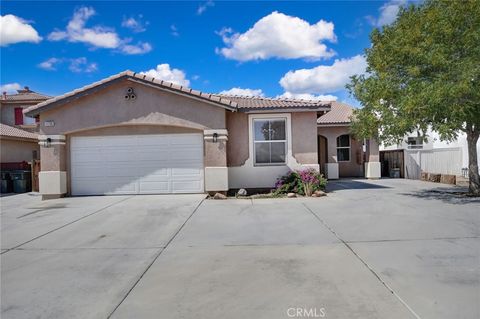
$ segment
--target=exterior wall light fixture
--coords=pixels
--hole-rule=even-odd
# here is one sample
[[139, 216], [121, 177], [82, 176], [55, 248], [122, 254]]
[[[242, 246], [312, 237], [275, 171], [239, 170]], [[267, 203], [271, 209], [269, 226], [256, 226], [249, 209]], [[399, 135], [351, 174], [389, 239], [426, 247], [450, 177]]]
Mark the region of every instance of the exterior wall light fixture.
[[214, 132], [212, 138], [213, 136], [213, 143], [217, 143], [218, 139], [218, 133]]

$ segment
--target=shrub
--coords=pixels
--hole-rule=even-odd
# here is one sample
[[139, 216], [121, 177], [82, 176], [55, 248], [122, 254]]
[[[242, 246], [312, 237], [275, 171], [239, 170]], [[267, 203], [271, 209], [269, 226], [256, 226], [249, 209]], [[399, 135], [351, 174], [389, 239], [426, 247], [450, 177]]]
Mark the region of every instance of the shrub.
[[298, 171], [292, 171], [283, 176], [280, 177], [275, 184], [275, 194], [282, 194], [292, 192], [296, 193], [300, 195], [305, 195], [309, 196], [317, 190], [325, 190], [326, 185], [328, 181], [319, 172], [312, 168]]

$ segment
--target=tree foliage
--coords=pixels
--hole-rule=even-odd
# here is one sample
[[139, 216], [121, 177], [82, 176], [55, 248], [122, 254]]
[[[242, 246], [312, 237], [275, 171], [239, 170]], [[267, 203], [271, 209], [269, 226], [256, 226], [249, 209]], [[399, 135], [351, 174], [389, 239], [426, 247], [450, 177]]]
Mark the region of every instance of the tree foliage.
[[441, 139], [450, 141], [456, 138], [460, 130], [477, 137], [480, 126], [480, 0], [455, 1], [439, 0], [428, 0], [419, 6], [411, 5], [401, 9], [395, 22], [380, 29], [374, 29], [371, 35], [372, 46], [365, 51], [368, 65], [366, 74], [354, 76], [347, 88], [363, 104], [363, 108], [354, 113], [353, 132], [360, 137], [375, 137], [386, 144], [393, 144], [404, 138], [405, 134], [419, 132], [421, 137], [430, 128], [439, 133]]

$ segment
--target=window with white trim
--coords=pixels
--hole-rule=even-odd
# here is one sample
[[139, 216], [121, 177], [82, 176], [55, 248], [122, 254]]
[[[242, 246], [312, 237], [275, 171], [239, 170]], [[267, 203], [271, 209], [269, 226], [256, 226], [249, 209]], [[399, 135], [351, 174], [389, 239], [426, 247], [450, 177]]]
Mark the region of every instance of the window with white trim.
[[254, 161], [255, 165], [267, 165], [286, 164], [286, 151], [287, 147], [286, 130], [286, 118], [274, 118], [270, 119], [253, 119], [253, 139]]
[[337, 161], [340, 162], [346, 162], [350, 161], [350, 135], [346, 134], [347, 135], [342, 135], [337, 137]]

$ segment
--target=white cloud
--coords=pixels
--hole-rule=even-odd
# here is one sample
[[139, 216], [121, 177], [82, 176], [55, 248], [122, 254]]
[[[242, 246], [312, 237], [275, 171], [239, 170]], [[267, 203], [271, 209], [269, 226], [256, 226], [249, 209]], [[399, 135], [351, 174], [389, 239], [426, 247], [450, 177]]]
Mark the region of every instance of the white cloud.
[[221, 91], [220, 94], [228, 95], [243, 96], [258, 96], [263, 97], [264, 95], [263, 91], [260, 89], [255, 89], [243, 88], [235, 87], [228, 90]]
[[334, 33], [334, 23], [321, 20], [314, 24], [310, 24], [306, 21], [299, 18], [286, 15], [275, 11], [256, 22], [252, 28], [242, 34], [233, 32], [231, 28], [225, 28], [218, 32], [227, 47], [215, 50], [227, 58], [242, 61], [257, 60], [266, 59], [274, 57], [287, 59], [298, 58], [314, 59], [329, 58], [335, 55], [335, 52], [327, 47], [322, 41], [326, 40], [332, 42], [336, 42], [336, 36]]
[[365, 72], [367, 64], [365, 58], [361, 54], [348, 59], [336, 59], [332, 65], [321, 65], [311, 69], [301, 69], [287, 72], [281, 79], [279, 83], [284, 88], [286, 92], [297, 93], [305, 93], [318, 94], [333, 93], [342, 90], [349, 81], [351, 76], [357, 74], [361, 74]]
[[177, 27], [175, 27], [177, 26], [173, 24], [170, 26], [171, 34], [172, 35], [176, 37], [180, 36], [180, 34]]
[[306, 100], [325, 101], [335, 101], [339, 98], [338, 97], [333, 95], [315, 95], [307, 93], [297, 93], [285, 92], [281, 95], [277, 96], [277, 98], [284, 99], [299, 99]]
[[204, 3], [200, 5], [199, 6], [197, 9], [197, 15], [201, 15], [202, 14], [206, 11], [208, 7], [213, 7], [215, 5], [214, 2], [215, 1], [209, 0]]
[[88, 58], [82, 57], [78, 58], [69, 60], [70, 64], [69, 66], [69, 70], [75, 73], [90, 73], [94, 72], [98, 70], [98, 66], [97, 63], [89, 63], [87, 59]]
[[102, 26], [94, 26], [88, 29], [86, 26], [87, 21], [96, 14], [95, 10], [91, 7], [81, 7], [75, 11], [65, 30], [55, 30], [49, 34], [48, 39], [52, 41], [56, 41], [65, 40], [71, 42], [78, 42], [85, 43], [95, 48], [117, 49], [120, 52], [127, 54], [141, 54], [150, 52], [152, 48], [150, 44], [145, 42], [140, 42], [135, 45], [129, 44], [132, 39], [121, 39], [114, 29]]
[[132, 30], [133, 32], [138, 33], [146, 31], [146, 26], [150, 23], [147, 21], [143, 22], [143, 15], [139, 15], [136, 18], [134, 17], [127, 18], [125, 16], [122, 21], [122, 27], [128, 28]]
[[145, 42], [139, 42], [135, 45], [130, 44], [126, 44], [126, 43], [121, 46], [120, 47], [121, 52], [130, 55], [144, 54], [149, 52], [152, 50], [152, 46], [149, 43]]
[[38, 64], [38, 67], [48, 71], [53, 71], [57, 70], [57, 67], [63, 64], [68, 64], [68, 69], [75, 73], [90, 73], [94, 72], [98, 70], [98, 64], [93, 62], [89, 62], [86, 57], [72, 58], [58, 58], [52, 57]]
[[29, 24], [21, 18], [10, 14], [4, 16], [0, 16], [0, 46], [8, 46], [6, 45], [22, 42], [30, 42], [37, 43], [42, 40], [37, 31]]
[[0, 91], [1, 93], [6, 92], [10, 94], [13, 93], [17, 93], [16, 91], [21, 89], [21, 87], [19, 83], [7, 83], [9, 84], [1, 85], [0, 87]]
[[374, 26], [379, 27], [390, 24], [395, 21], [401, 6], [405, 5], [407, 2], [407, 0], [392, 0], [383, 5], [379, 9], [380, 14], [378, 18], [371, 16], [366, 17], [367, 21]]
[[95, 47], [104, 48], [117, 48], [120, 44], [120, 39], [116, 32], [113, 31], [113, 29], [100, 26], [95, 26], [92, 28], [86, 28], [85, 26], [87, 21], [96, 13], [94, 9], [90, 7], [81, 7], [75, 11], [73, 16], [67, 26], [65, 31], [61, 31], [57, 30], [49, 34], [48, 39], [52, 41], [66, 40], [70, 42], [81, 42], [86, 43]]
[[155, 69], [151, 69], [147, 71], [141, 72], [140, 73], [154, 78], [174, 83], [180, 85], [189, 87], [190, 81], [186, 79], [186, 75], [184, 71], [170, 67], [170, 65], [165, 63], [166, 64], [158, 64]]
[[61, 60], [63, 59], [57, 59], [59, 58], [52, 57], [38, 64], [38, 67], [43, 69], [46, 70], [52, 70], [50, 71], [56, 70], [56, 66], [63, 61]]

